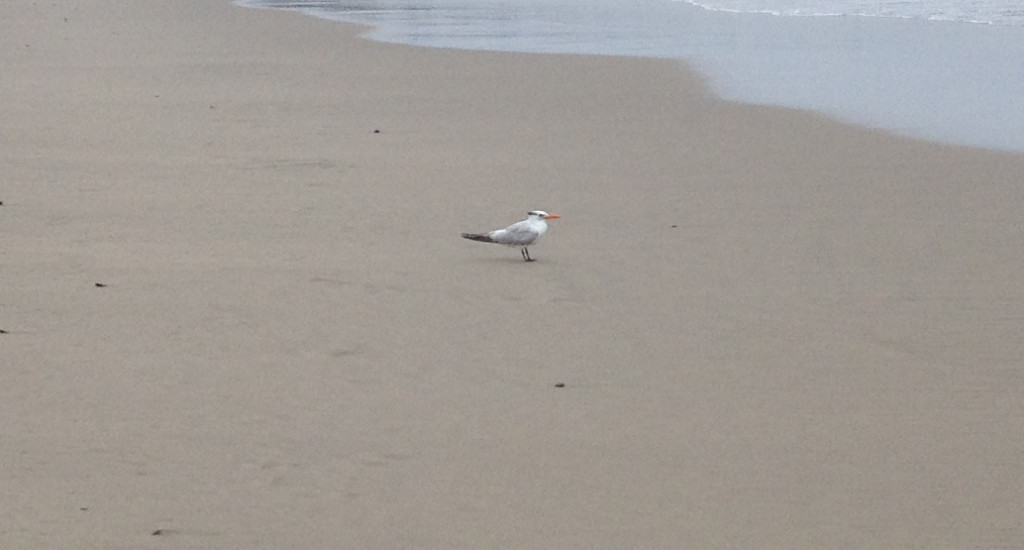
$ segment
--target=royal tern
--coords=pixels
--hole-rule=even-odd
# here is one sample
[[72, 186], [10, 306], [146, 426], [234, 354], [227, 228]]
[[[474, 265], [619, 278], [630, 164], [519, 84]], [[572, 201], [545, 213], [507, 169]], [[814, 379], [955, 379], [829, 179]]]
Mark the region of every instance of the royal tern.
[[495, 230], [482, 234], [475, 234], [463, 233], [461, 237], [476, 241], [500, 244], [512, 247], [520, 247], [523, 259], [528, 262], [533, 262], [527, 247], [537, 242], [546, 232], [548, 227], [545, 220], [561, 218], [556, 214], [552, 214], [539, 210], [528, 212], [527, 219], [516, 223], [505, 228]]

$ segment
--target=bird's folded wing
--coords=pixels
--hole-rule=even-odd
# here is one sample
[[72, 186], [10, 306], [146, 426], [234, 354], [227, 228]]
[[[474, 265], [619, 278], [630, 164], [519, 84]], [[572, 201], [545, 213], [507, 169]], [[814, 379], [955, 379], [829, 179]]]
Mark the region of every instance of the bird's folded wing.
[[503, 244], [524, 246], [533, 243], [538, 236], [537, 231], [532, 228], [529, 224], [523, 223], [517, 223], [505, 229], [496, 231], [492, 236], [496, 242]]

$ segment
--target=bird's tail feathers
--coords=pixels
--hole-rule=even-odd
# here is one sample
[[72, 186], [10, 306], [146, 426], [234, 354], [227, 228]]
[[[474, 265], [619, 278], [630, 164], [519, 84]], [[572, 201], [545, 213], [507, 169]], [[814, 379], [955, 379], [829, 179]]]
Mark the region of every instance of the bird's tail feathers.
[[466, 239], [482, 242], [493, 243], [494, 241], [489, 235], [485, 234], [476, 234], [462, 233], [462, 237]]

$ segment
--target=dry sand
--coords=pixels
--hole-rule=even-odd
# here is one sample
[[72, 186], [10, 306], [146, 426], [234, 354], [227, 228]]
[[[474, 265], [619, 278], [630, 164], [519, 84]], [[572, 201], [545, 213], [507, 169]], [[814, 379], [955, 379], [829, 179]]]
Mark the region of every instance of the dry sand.
[[[710, 98], [697, 76], [673, 61], [425, 50], [358, 40], [359, 29], [288, 13], [240, 9], [221, 0], [5, 1], [0, 9], [0, 233], [0, 488], [0, 546], [6, 549], [561, 548], [1024, 548], [1024, 232], [1021, 225], [1023, 156], [936, 145], [845, 126], [812, 113], [723, 103]], [[537, 207], [562, 214], [528, 265], [512, 250], [461, 240], [458, 233], [495, 228]]]

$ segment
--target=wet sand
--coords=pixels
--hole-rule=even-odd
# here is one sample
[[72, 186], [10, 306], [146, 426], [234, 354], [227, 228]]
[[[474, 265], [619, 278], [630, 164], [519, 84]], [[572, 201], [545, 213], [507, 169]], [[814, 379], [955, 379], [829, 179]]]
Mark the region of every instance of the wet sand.
[[[712, 99], [697, 74], [671, 61], [428, 50], [362, 41], [359, 29], [289, 13], [242, 9], [223, 2], [37, 3], [15, 0], [0, 7], [1, 119], [0, 373], [0, 485], [6, 488], [0, 533], [5, 548], [600, 548], [1014, 548], [1024, 545], [1024, 371], [1024, 235], [1020, 223], [1023, 156], [940, 145], [842, 125], [814, 113], [733, 104]], [[562, 214], [526, 264], [517, 251], [463, 240], [458, 233], [492, 229], [521, 218], [533, 208]]]

